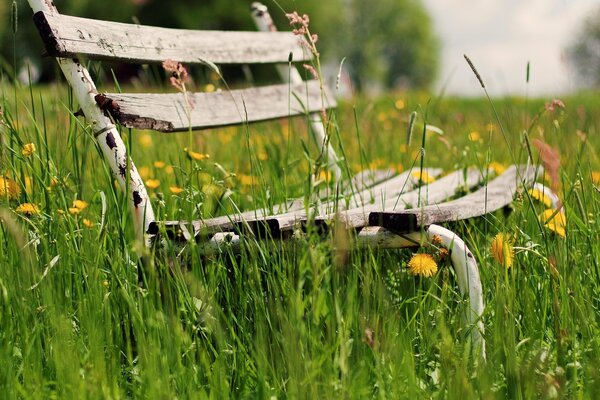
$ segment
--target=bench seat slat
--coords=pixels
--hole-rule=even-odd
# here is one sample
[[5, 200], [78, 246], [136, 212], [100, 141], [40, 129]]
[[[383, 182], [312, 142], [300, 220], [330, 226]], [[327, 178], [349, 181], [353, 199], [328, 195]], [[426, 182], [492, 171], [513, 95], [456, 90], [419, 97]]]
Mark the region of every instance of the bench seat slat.
[[372, 212], [369, 216], [369, 225], [383, 227], [395, 233], [406, 233], [416, 231], [422, 227], [443, 222], [452, 222], [481, 216], [497, 210], [510, 204], [513, 200], [521, 183], [529, 184], [535, 180], [538, 171], [536, 167], [518, 167], [513, 165], [501, 175], [488, 183], [487, 185], [472, 193], [455, 200], [439, 204], [435, 204], [413, 209], [394, 212]]
[[264, 63], [288, 63], [291, 52], [294, 61], [305, 61], [311, 58], [310, 52], [301, 45], [301, 39], [290, 32], [251, 32], [183, 30], [104, 21], [42, 12], [34, 14], [34, 19], [49, 54], [56, 57], [72, 58], [82, 54], [91, 59], [117, 59], [121, 61], [138, 63], [161, 62], [169, 59], [185, 63], [241, 64]]
[[202, 93], [188, 93], [189, 107], [183, 93], [157, 94], [103, 94], [98, 97], [99, 103], [112, 105], [107, 109], [118, 122], [125, 127], [141, 129], [149, 129], [165, 132], [185, 131], [189, 129], [203, 129], [261, 121], [291, 116], [304, 115], [310, 112], [317, 112], [325, 108], [335, 107], [335, 101], [330, 93], [325, 92], [322, 96], [319, 82], [314, 80], [295, 85], [283, 84], [220, 92]]

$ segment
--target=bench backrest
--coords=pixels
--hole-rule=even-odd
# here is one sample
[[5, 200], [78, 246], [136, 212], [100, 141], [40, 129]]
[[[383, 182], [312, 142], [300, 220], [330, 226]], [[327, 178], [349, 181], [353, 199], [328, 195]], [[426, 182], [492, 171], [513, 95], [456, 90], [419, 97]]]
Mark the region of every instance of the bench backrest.
[[[183, 30], [104, 21], [39, 11], [34, 14], [34, 20], [43, 40], [48, 54], [59, 58], [73, 58], [81, 55], [91, 60], [113, 60], [132, 63], [158, 63], [168, 60], [189, 64], [205, 64], [217, 69], [216, 64], [255, 64], [300, 62], [309, 61], [312, 57], [302, 38], [290, 32], [246, 32]], [[181, 94], [103, 94], [98, 99], [115, 120], [127, 127], [172, 132], [193, 129], [203, 129], [307, 114], [336, 106], [333, 97], [316, 80], [293, 85], [284, 84], [222, 92], [190, 94], [185, 100]]]

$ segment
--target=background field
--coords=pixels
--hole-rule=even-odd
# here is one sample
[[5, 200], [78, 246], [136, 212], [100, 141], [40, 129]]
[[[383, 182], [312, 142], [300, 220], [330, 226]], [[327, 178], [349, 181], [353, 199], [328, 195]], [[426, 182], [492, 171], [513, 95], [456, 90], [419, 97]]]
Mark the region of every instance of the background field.
[[[375, 98], [363, 96], [345, 101], [331, 116], [333, 144], [344, 153], [347, 174], [370, 168], [408, 169], [420, 164], [420, 145], [425, 142], [424, 165], [451, 170], [475, 165], [525, 163], [528, 156], [526, 140], [541, 139], [559, 150], [561, 161], [559, 188], [567, 219], [566, 238], [554, 234], [537, 221], [545, 207], [520, 196], [510, 209], [473, 221], [448, 225], [464, 237], [480, 265], [486, 305], [485, 317], [488, 363], [475, 363], [459, 315], [466, 304], [457, 292], [452, 271], [446, 264], [433, 278], [413, 278], [406, 270], [411, 251], [371, 251], [331, 252], [338, 238], [309, 235], [286, 252], [266, 243], [251, 244], [241, 254], [210, 257], [144, 254], [136, 243], [123, 192], [115, 186], [95, 146], [85, 120], [72, 116], [78, 108], [63, 83], [39, 87], [11, 86], [5, 78], [0, 86], [2, 111], [2, 176], [18, 183], [19, 195], [0, 199], [0, 387], [7, 398], [124, 398], [284, 397], [327, 398], [449, 398], [564, 397], [597, 398], [600, 394], [599, 351], [600, 281], [598, 231], [600, 161], [598, 157], [599, 98], [591, 93], [564, 98], [565, 108], [545, 109], [546, 99], [514, 98], [494, 101], [498, 119], [487, 100], [446, 98], [423, 92], [397, 92]], [[193, 150], [210, 156], [202, 161], [189, 161], [183, 148], [190, 146], [188, 134], [169, 135], [123, 130], [123, 136], [144, 179], [155, 181], [151, 193], [160, 218], [206, 217], [231, 212], [233, 202], [241, 210], [268, 205], [306, 193], [314, 174], [327, 186], [328, 174], [318, 168], [317, 152], [302, 118], [289, 123], [271, 123], [203, 132], [193, 136]], [[508, 270], [492, 259], [489, 243], [499, 231], [514, 237], [515, 264]], [[411, 141], [407, 144], [407, 122], [412, 111], [419, 113]], [[30, 216], [14, 211], [23, 203], [36, 204], [40, 212]], [[445, 133], [428, 133], [423, 143], [422, 123], [425, 119]], [[34, 142], [36, 151], [24, 156], [23, 145]], [[72, 212], [77, 198], [90, 205]], [[532, 147], [533, 162], [539, 162], [537, 150]]]

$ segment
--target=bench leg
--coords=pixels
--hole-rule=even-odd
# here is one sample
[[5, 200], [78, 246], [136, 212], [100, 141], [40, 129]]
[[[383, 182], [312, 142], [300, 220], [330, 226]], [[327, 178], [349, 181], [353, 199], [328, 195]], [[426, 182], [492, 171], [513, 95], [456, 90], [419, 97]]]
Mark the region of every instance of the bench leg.
[[[95, 97], [98, 92], [86, 68], [76, 60], [57, 58], [60, 67], [66, 79], [72, 88], [85, 116], [92, 127], [96, 141], [111, 169], [113, 175], [120, 185], [129, 195], [130, 208], [132, 209], [137, 236], [147, 245], [150, 245], [145, 234], [150, 223], [154, 221], [154, 214], [144, 183], [132, 161], [128, 156], [126, 148], [116, 127], [97, 105]], [[34, 12], [43, 11], [49, 13], [58, 13], [51, 0], [29, 0], [30, 5]]]
[[[485, 349], [485, 341], [483, 337], [484, 329], [482, 318], [484, 307], [482, 287], [477, 264], [472, 254], [462, 239], [450, 230], [437, 225], [430, 225], [425, 232], [427, 241], [431, 243], [440, 244], [450, 251], [452, 265], [456, 273], [459, 290], [463, 296], [468, 296], [469, 302], [469, 309], [465, 311], [465, 326], [471, 330], [471, 338], [473, 349], [479, 356], [481, 360], [485, 360], [486, 356]], [[397, 248], [421, 246], [423, 237], [422, 232], [415, 232], [404, 235], [399, 235], [380, 227], [366, 227], [358, 234], [357, 241], [359, 246], [390, 249]]]

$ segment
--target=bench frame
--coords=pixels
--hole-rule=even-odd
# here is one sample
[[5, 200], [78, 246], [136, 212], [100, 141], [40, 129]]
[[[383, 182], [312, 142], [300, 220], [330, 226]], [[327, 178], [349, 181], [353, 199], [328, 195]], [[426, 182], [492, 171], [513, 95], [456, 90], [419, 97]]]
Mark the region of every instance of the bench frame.
[[[352, 195], [350, 203], [357, 207], [342, 211], [326, 202], [318, 210], [316, 219], [307, 217], [302, 201], [295, 201], [283, 205], [279, 215], [270, 215], [268, 210], [257, 210], [195, 223], [169, 222], [165, 225], [181, 232], [185, 240], [194, 242], [207, 227], [213, 230], [197, 247], [198, 251], [207, 254], [238, 251], [245, 241], [241, 228], [255, 237], [258, 230], [268, 229], [268, 237], [294, 238], [293, 227], [308, 221], [327, 227], [332, 220], [343, 221], [348, 229], [356, 229], [355, 246], [375, 248], [397, 248], [422, 246], [427, 243], [444, 246], [449, 250], [459, 289], [462, 295], [468, 298], [469, 304], [464, 316], [469, 330], [473, 350], [481, 359], [485, 359], [484, 327], [482, 317], [484, 310], [482, 286], [475, 258], [463, 241], [451, 231], [435, 224], [463, 219], [485, 214], [509, 203], [520, 186], [529, 184], [535, 179], [537, 170], [530, 167], [513, 169], [510, 173], [462, 199], [439, 204], [454, 193], [445, 193], [441, 184], [432, 184], [430, 192], [406, 191], [404, 186], [409, 180], [408, 174], [391, 179], [396, 185], [391, 193], [396, 204], [386, 205], [387, 211], [365, 204], [364, 196], [378, 196], [376, 190], [389, 191], [390, 185], [383, 182]], [[55, 57], [81, 108], [90, 125], [97, 143], [116, 180], [127, 194], [134, 220], [137, 237], [149, 246], [151, 242], [150, 238], [162, 229], [157, 223], [144, 183], [129, 155], [117, 128], [106, 109], [97, 104], [99, 93], [86, 68], [74, 57], [76, 52], [62, 51], [47, 20], [62, 18], [52, 0], [28, 0], [35, 15], [36, 22], [50, 54]], [[349, 183], [343, 181], [339, 158], [330, 144], [320, 113], [313, 109], [309, 114], [309, 124], [341, 189]], [[274, 33], [276, 29], [266, 7], [259, 3], [252, 3], [252, 15], [260, 31]], [[487, 172], [479, 173], [465, 172], [462, 182], [460, 171], [443, 178], [456, 187], [462, 184], [472, 187], [478, 182], [487, 181]], [[298, 70], [289, 64], [277, 66], [281, 79], [291, 86], [305, 84]], [[101, 57], [123, 58], [127, 60], [159, 61], [157, 54], [146, 57], [143, 52], [131, 55], [124, 51], [109, 48]], [[119, 95], [102, 95], [109, 104], [119, 103]], [[189, 54], [191, 61], [212, 64], [211, 60], [199, 59], [195, 54]], [[198, 31], [181, 31], [182, 35], [199, 35]], [[65, 17], [65, 21], [76, 24], [77, 17]], [[121, 24], [128, 29], [137, 29], [135, 25]], [[416, 201], [413, 209], [403, 210]], [[548, 188], [541, 188], [547, 193], [551, 193]], [[158, 128], [151, 124], [146, 128]]]

